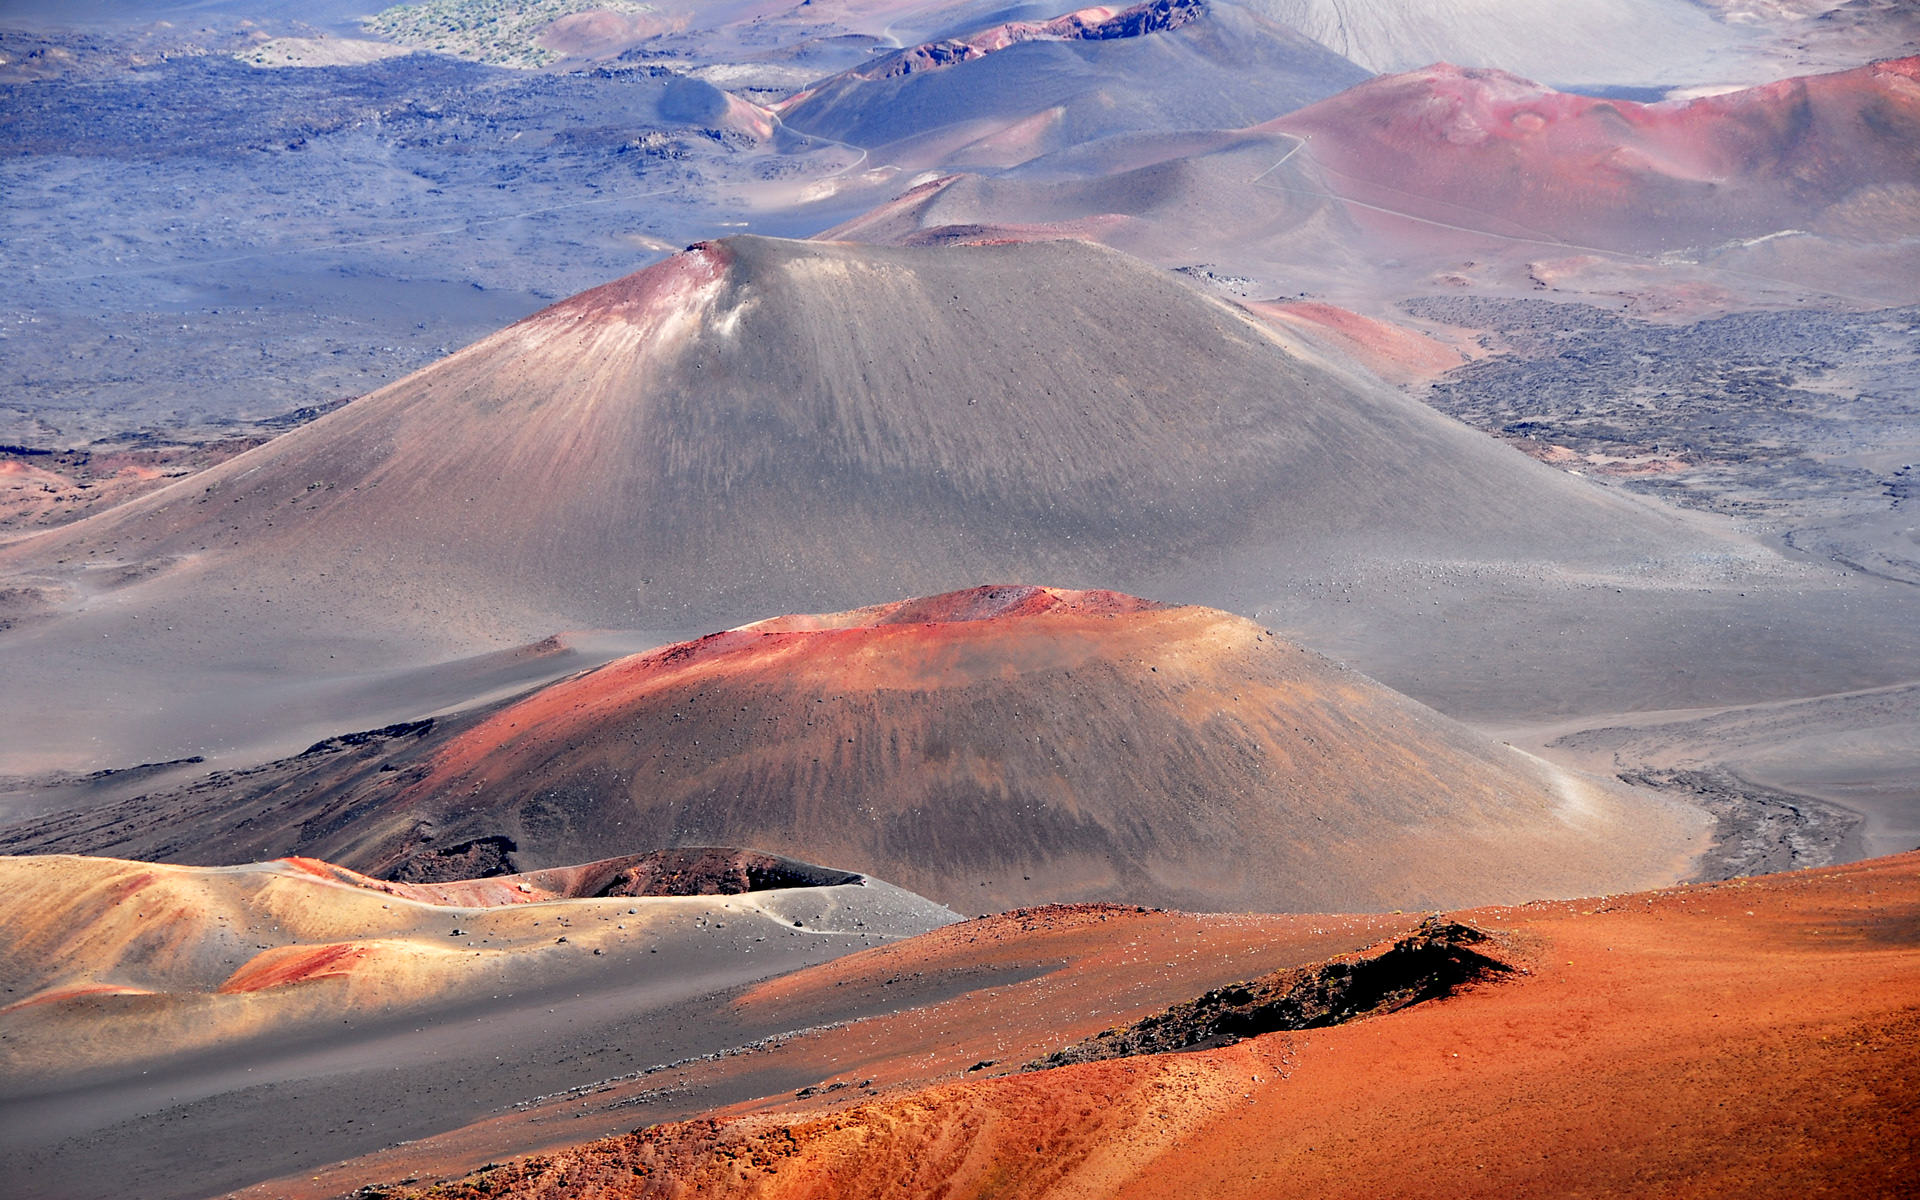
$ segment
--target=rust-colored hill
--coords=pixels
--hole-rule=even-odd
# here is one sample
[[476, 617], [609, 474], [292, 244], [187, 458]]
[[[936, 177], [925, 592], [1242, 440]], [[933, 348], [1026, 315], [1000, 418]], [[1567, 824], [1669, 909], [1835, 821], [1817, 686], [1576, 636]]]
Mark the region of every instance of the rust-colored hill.
[[1310, 139], [1305, 153], [1327, 170], [1335, 193], [1378, 208], [1356, 212], [1363, 221], [1388, 209], [1443, 226], [1637, 252], [1721, 243], [1794, 231], [1851, 230], [1850, 211], [1871, 211], [1920, 187], [1920, 59], [1908, 58], [1685, 101], [1644, 104], [1557, 92], [1503, 71], [1438, 66], [1369, 82], [1274, 122], [1268, 127]]
[[1468, 730], [1362, 676], [1221, 611], [1150, 603], [1120, 595], [1010, 585], [838, 614], [775, 619], [625, 659], [534, 693], [348, 795], [265, 796], [239, 826], [195, 831], [189, 853], [246, 856], [297, 850], [393, 878], [472, 873], [472, 847], [495, 847], [518, 870], [679, 845], [744, 845], [875, 874], [966, 912], [1047, 901], [1099, 899], [1207, 910], [1320, 911], [1428, 907], [1624, 889], [1680, 878], [1707, 838], [1702, 814], [1561, 772]]
[[[1447, 997], [1332, 1027], [1266, 1033], [1232, 1044], [941, 1085], [847, 1104], [817, 1100], [789, 1111], [670, 1124], [487, 1168], [455, 1181], [388, 1194], [464, 1198], [534, 1196], [848, 1198], [907, 1195], [1163, 1197], [1174, 1179], [1183, 1194], [1252, 1200], [1293, 1193], [1332, 1197], [1516, 1196], [1908, 1196], [1920, 1167], [1920, 1015], [1920, 856], [1912, 854], [1840, 868], [1593, 901], [1459, 914], [1490, 937], [1477, 948], [1511, 968]], [[1117, 944], [1141, 931], [1121, 920], [1109, 932]], [[1214, 1002], [1260, 992], [1255, 987], [1219, 989]], [[915, 943], [884, 951], [900, 969]], [[844, 980], [853, 958], [823, 969]]]

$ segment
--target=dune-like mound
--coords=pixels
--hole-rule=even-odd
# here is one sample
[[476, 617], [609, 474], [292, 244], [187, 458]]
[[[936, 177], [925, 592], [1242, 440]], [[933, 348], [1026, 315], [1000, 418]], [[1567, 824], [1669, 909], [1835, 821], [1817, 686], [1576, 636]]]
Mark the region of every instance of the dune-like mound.
[[896, 51], [823, 81], [788, 99], [779, 110], [788, 129], [869, 149], [885, 161], [1006, 166], [1114, 134], [1158, 130], [1240, 128], [1298, 108], [1365, 80], [1369, 73], [1303, 36], [1234, 5], [1205, 0], [1150, 0], [1129, 8], [1092, 7], [1044, 21], [1012, 21]]
[[[630, 989], [632, 1011], [684, 1001], [705, 991], [768, 976], [881, 940], [926, 932], [956, 918], [938, 906], [878, 880], [753, 852], [706, 847], [555, 868], [525, 875], [431, 883], [387, 882], [307, 857], [211, 868], [59, 855], [0, 858], [0, 1100], [62, 1088], [61, 1080], [183, 1055], [173, 1069], [188, 1076], [204, 1065], [190, 1056], [226, 1054], [242, 1043], [271, 1058], [275, 1042], [321, 1039], [398, 1017], [447, 1011], [517, 993], [524, 1008], [543, 996]], [[671, 994], [640, 995], [672, 978]]]
[[[1391, 909], [1614, 890], [1677, 878], [1706, 838], [1700, 814], [1578, 779], [1488, 740], [1369, 680], [1226, 613], [1105, 594], [1008, 585], [832, 615], [778, 618], [614, 662], [507, 705], [407, 767], [324, 803], [353, 820], [313, 820], [311, 807], [278, 803], [247, 823], [250, 837], [278, 822], [305, 852], [402, 880], [462, 867], [476, 845], [512, 848], [501, 864], [526, 871], [612, 849], [634, 852], [684, 845], [746, 845], [875, 874], [964, 910], [1083, 898], [1233, 910]], [[194, 840], [204, 854], [222, 836], [211, 829]]]
[[244, 742], [248, 730], [303, 722], [330, 684], [539, 640], [559, 629], [681, 630], [959, 588], [986, 578], [1043, 578], [1209, 602], [1247, 612], [1352, 562], [1542, 562], [1590, 571], [1730, 547], [1650, 508], [1541, 466], [1132, 259], [1080, 242], [897, 249], [742, 237], [705, 245], [544, 311], [433, 366], [222, 464], [73, 525], [0, 547], [14, 593], [65, 597], [0, 634], [0, 662], [37, 701], [0, 740], [0, 766], [20, 756], [110, 755], [93, 767], [168, 760]]
[[1330, 171], [1329, 187], [1342, 196], [1435, 222], [1500, 234], [1575, 242], [1623, 252], [1702, 246], [1793, 231], [1819, 230], [1836, 210], [1873, 206], [1874, 198], [1920, 186], [1920, 59], [1909, 58], [1690, 100], [1644, 104], [1557, 92], [1501, 70], [1437, 66], [1372, 81], [1272, 123], [1269, 127], [1310, 139], [1305, 153]]

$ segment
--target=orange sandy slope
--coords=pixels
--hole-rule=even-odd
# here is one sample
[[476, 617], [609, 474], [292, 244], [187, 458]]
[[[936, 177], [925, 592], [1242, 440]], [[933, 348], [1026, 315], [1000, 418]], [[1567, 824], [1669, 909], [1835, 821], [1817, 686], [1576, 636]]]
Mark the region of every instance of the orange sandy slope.
[[656, 1197], [1077, 1196], [1338, 1197], [1435, 1196], [1912, 1196], [1920, 1151], [1920, 852], [1832, 869], [1573, 903], [1555, 902], [1458, 914], [1492, 933], [1529, 975], [1386, 1017], [1192, 1053], [1128, 1059], [932, 1088], [843, 1108], [668, 1125], [494, 1168], [431, 1192], [442, 1197]]
[[1005, 1074], [1051, 1051], [1234, 981], [1325, 961], [1401, 935], [1419, 919], [1412, 914], [1322, 915], [1198, 914], [1109, 905], [1048, 905], [975, 920], [773, 978], [749, 988], [710, 1016], [724, 1027], [713, 1044], [739, 1048], [759, 1029], [795, 1030], [757, 1045], [629, 1078], [582, 1081], [570, 1092], [525, 1103], [430, 1137], [257, 1185], [239, 1194], [250, 1200], [316, 1200], [350, 1191], [370, 1179], [446, 1176], [515, 1154], [561, 1148], [585, 1138], [623, 1133], [646, 1121], [665, 1122], [728, 1113], [813, 1110], [822, 1095], [841, 1102], [906, 1092], [938, 1082]]

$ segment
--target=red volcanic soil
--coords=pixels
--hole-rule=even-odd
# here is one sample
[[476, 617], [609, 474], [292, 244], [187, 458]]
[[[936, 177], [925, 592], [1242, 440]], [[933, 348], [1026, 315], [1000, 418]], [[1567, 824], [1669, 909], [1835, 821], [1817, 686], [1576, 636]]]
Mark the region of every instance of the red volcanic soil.
[[712, 1016], [729, 1024], [713, 1044], [738, 1047], [758, 1030], [794, 1031], [772, 1043], [526, 1104], [443, 1134], [262, 1185], [243, 1194], [277, 1198], [339, 1195], [370, 1179], [441, 1176], [536, 1148], [559, 1148], [582, 1137], [630, 1131], [641, 1119], [685, 1119], [723, 1107], [731, 1111], [808, 1108], [820, 1094], [841, 1102], [951, 1080], [1007, 1074], [1027, 1061], [1239, 979], [1294, 969], [1358, 951], [1406, 932], [1415, 918], [1397, 914], [1355, 916], [1207, 915], [1094, 904], [1043, 906], [975, 920], [767, 980], [735, 996]]
[[942, 624], [1051, 615], [1115, 616], [1161, 611], [1173, 606], [1109, 590], [1095, 589], [1082, 590], [1023, 586], [995, 587], [988, 586], [882, 604], [830, 614], [792, 614], [757, 622], [743, 628], [755, 632], [812, 631], [921, 624]]
[[175, 479], [215, 465], [263, 443], [264, 437], [222, 439], [208, 443], [135, 449], [79, 449], [44, 452], [0, 447], [0, 536], [60, 526], [156, 489]]
[[1164, 1197], [1174, 1179], [1183, 1195], [1264, 1200], [1278, 1194], [1344, 1197], [1910, 1196], [1920, 1168], [1920, 853], [1838, 868], [1636, 895], [1457, 914], [1525, 973], [1388, 1015], [1185, 1053], [1126, 1058], [888, 1095], [854, 1105], [651, 1126], [636, 1133], [487, 1168], [462, 1180], [388, 1195], [448, 1197], [747, 1197], [784, 1200], [893, 1196]]
[[150, 990], [105, 983], [83, 985], [40, 992], [0, 1008], [0, 1016], [34, 1005], [42, 1004], [55, 1005], [69, 1001], [94, 996], [136, 996], [152, 994]]
[[1502, 71], [1441, 66], [1374, 80], [1260, 128], [1306, 137], [1310, 158], [1329, 170], [1333, 190], [1350, 199], [1435, 222], [1484, 232], [1634, 250], [1713, 244], [1790, 229], [1816, 229], [1825, 210], [1846, 201], [1862, 202], [1878, 189], [1920, 184], [1920, 59], [1902, 59], [1682, 102], [1643, 104], [1559, 93]]
[[[628, 658], [533, 693], [444, 742], [423, 763], [323, 803], [355, 806], [356, 823], [299, 843], [299, 850], [409, 882], [474, 873], [473, 847], [501, 846], [518, 869], [677, 845], [742, 845], [872, 874], [967, 912], [1056, 900], [1100, 899], [1211, 910], [1319, 911], [1441, 905], [1650, 885], [1682, 877], [1705, 840], [1699, 813], [1561, 774], [1240, 618], [1205, 608], [1163, 606], [1117, 594], [1006, 585], [836, 614], [777, 618]], [[276, 815], [308, 824], [311, 805]]]
[[351, 976], [370, 953], [367, 946], [351, 943], [314, 946], [288, 946], [267, 951], [252, 959], [221, 984], [218, 991], [223, 994], [248, 993], [335, 976]]
[[1242, 306], [1260, 317], [1289, 327], [1331, 345], [1383, 379], [1402, 384], [1430, 379], [1461, 365], [1467, 358], [1462, 352], [1423, 334], [1340, 307], [1318, 302], [1243, 302]]

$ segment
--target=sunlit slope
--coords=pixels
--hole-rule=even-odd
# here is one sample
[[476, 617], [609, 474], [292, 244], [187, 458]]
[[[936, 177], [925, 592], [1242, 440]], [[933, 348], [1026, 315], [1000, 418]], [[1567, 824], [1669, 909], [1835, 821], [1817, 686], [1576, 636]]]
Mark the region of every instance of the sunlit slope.
[[490, 999], [501, 1011], [527, 1006], [547, 991], [626, 987], [636, 1009], [667, 1000], [661, 989], [725, 986], [819, 960], [874, 939], [918, 934], [955, 919], [938, 906], [878, 881], [758, 856], [730, 856], [761, 864], [763, 887], [738, 892], [724, 885], [661, 895], [654, 860], [599, 863], [529, 875], [421, 886], [387, 884], [311, 858], [208, 868], [61, 855], [0, 858], [4, 933], [0, 933], [0, 1099], [61, 1089], [60, 1081], [119, 1072], [173, 1056], [250, 1044], [256, 1061], [279, 1044], [317, 1038], [345, 1043], [396, 1018], [456, 1010]]
[[1717, 21], [1688, 0], [1560, 0], [1548, 7], [1523, 0], [1248, 0], [1248, 7], [1311, 37], [1375, 72], [1403, 71], [1440, 60], [1509, 70], [1560, 83], [1655, 87], [1715, 81], [1755, 69], [1746, 61], [1756, 30]]

